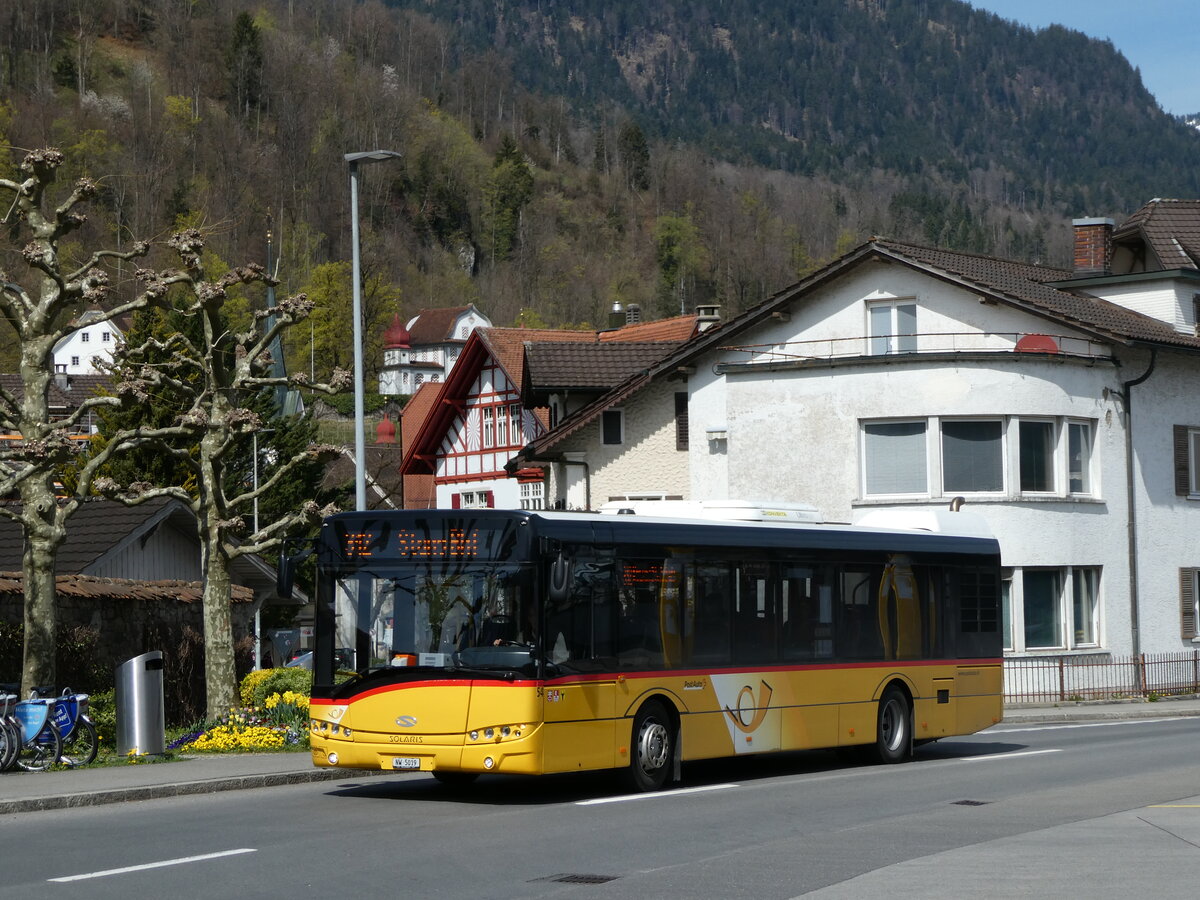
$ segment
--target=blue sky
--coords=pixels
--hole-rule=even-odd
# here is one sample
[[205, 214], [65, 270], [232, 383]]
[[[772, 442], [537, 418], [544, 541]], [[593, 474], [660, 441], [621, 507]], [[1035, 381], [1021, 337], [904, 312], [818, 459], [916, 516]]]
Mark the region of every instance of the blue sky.
[[993, 12], [1004, 18], [1035, 28], [1058, 24], [1080, 31], [1090, 36], [1108, 40], [1141, 72], [1143, 83], [1167, 112], [1178, 115], [1200, 113], [1200, 51], [1195, 0], [1142, 0], [1132, 3], [1127, 0], [969, 0], [972, 6]]

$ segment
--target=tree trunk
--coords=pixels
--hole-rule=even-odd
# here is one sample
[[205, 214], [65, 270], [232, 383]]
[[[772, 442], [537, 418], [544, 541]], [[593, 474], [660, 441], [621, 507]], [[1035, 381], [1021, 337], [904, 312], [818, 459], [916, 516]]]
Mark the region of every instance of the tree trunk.
[[56, 640], [57, 618], [55, 579], [55, 558], [62, 532], [55, 522], [56, 504], [52, 484], [31, 477], [22, 484], [21, 490], [24, 520], [25, 545], [23, 556], [24, 604], [24, 646], [20, 696], [27, 697], [34, 686], [56, 685]]
[[214, 533], [204, 544], [202, 553], [204, 578], [203, 608], [207, 718], [212, 719], [227, 712], [237, 704], [236, 672], [231, 617], [232, 591], [228, 560], [219, 548], [220, 537]]

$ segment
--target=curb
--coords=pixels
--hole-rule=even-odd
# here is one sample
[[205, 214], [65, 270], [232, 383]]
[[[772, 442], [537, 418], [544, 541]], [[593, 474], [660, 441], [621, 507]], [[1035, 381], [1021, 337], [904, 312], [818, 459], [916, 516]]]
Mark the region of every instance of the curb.
[[0, 799], [0, 814], [79, 808], [115, 803], [286, 785], [369, 777], [385, 773], [366, 770], [339, 770], [315, 769], [310, 771], [235, 776], [178, 783], [170, 783], [76, 793], [6, 800]]

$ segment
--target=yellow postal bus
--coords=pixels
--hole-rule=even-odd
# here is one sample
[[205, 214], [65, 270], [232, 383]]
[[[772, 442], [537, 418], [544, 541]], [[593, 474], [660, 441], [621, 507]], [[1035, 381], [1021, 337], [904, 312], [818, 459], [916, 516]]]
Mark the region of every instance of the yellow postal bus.
[[[315, 547], [317, 566], [311, 717], [312, 756], [318, 766], [429, 772], [442, 782], [463, 783], [485, 772], [529, 774], [622, 768], [638, 790], [655, 790], [678, 778], [684, 761], [781, 750], [867, 746], [886, 762], [904, 761], [917, 743], [974, 732], [1000, 721], [1002, 685], [999, 547], [966, 513], [925, 514], [924, 529], [870, 528], [842, 525], [690, 520], [636, 515], [500, 510], [411, 510], [336, 514], [325, 521]], [[281, 561], [280, 588], [287, 594], [297, 562], [306, 552]]]

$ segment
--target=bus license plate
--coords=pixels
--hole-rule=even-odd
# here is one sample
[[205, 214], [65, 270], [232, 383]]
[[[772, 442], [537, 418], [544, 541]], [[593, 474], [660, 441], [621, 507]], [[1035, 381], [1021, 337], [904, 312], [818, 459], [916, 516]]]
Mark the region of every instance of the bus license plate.
[[420, 759], [416, 757], [394, 757], [392, 760], [392, 765], [394, 769], [420, 769]]

